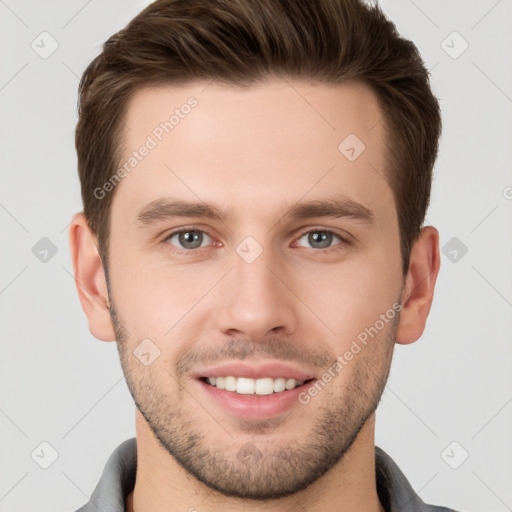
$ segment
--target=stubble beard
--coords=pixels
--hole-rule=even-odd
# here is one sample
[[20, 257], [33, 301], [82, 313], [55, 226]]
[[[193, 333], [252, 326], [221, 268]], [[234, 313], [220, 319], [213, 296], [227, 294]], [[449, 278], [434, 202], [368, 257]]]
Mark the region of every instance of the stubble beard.
[[[306, 436], [291, 436], [290, 442], [271, 449], [269, 439], [282, 423], [293, 433], [293, 411], [285, 418], [257, 422], [239, 421], [235, 428], [226, 426], [225, 446], [214, 445], [208, 441], [207, 431], [222, 426], [222, 418], [214, 419], [191, 398], [182, 385], [172, 395], [156, 386], [153, 377], [156, 371], [168, 371], [158, 367], [143, 367], [133, 354], [133, 347], [121, 326], [118, 313], [111, 302], [111, 316], [116, 335], [118, 350], [127, 385], [137, 407], [163, 449], [175, 459], [183, 469], [207, 486], [225, 496], [255, 500], [270, 500], [288, 496], [306, 488], [339, 462], [350, 449], [361, 430], [378, 406], [388, 378], [399, 319], [399, 315], [369, 344], [384, 344], [382, 351], [369, 345], [362, 350], [373, 352], [361, 360], [358, 353], [350, 364], [356, 364], [351, 379], [341, 388], [336, 378], [310, 402], [322, 401], [313, 424]], [[202, 417], [190, 413], [183, 405], [187, 400]], [[242, 441], [237, 442], [236, 429], [244, 433]], [[175, 385], [177, 380], [169, 379]]]

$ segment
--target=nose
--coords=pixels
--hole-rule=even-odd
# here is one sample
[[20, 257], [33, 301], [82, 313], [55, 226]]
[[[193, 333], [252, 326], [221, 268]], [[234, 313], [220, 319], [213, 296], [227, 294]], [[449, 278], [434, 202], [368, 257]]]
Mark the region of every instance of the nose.
[[264, 339], [270, 332], [274, 334], [285, 335], [295, 331], [297, 322], [297, 316], [298, 300], [292, 292], [293, 288], [285, 263], [280, 259], [275, 258], [269, 248], [264, 248], [263, 252], [253, 261], [247, 260], [236, 252], [233, 256], [233, 268], [218, 291], [220, 295], [220, 310], [218, 316], [218, 328], [225, 335], [243, 335], [255, 341]]

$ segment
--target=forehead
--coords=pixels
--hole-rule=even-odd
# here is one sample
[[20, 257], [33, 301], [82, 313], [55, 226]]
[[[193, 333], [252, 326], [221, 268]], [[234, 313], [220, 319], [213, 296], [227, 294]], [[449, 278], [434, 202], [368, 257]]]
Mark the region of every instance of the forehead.
[[252, 215], [270, 215], [274, 206], [282, 211], [283, 201], [288, 205], [303, 198], [312, 200], [342, 194], [378, 212], [393, 203], [392, 192], [386, 180], [387, 167], [384, 119], [376, 97], [371, 89], [359, 83], [332, 85], [277, 79], [246, 87], [235, 86], [211, 82], [198, 82], [177, 86], [146, 87], [136, 91], [129, 102], [124, 121], [124, 144], [119, 166], [126, 169], [125, 176], [117, 186], [112, 207], [133, 221], [140, 207], [149, 202], [166, 196], [205, 201], [237, 211], [252, 209]]

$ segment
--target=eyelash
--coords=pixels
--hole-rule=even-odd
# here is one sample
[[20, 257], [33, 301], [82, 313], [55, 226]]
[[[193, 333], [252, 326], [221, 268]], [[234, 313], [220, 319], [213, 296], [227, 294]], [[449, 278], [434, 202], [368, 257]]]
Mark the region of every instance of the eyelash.
[[[175, 235], [190, 231], [199, 232], [205, 234], [212, 239], [215, 239], [206, 230], [190, 227], [174, 231], [166, 235], [162, 242], [168, 246], [172, 247], [172, 252], [180, 255], [191, 256], [200, 251], [200, 249], [204, 249], [208, 246], [192, 249], [181, 249], [169, 243], [169, 240]], [[341, 243], [336, 244], [331, 247], [325, 248], [304, 248], [306, 249], [315, 252], [331, 253], [332, 251], [341, 250], [340, 246], [350, 245], [350, 241], [334, 231], [321, 228], [314, 228], [301, 233], [296, 240], [300, 240], [306, 234], [318, 232], [331, 234], [340, 239]]]

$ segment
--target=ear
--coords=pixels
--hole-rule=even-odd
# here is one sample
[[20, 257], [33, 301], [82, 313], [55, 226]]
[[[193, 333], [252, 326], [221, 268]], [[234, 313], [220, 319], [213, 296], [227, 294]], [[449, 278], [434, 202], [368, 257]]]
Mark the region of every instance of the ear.
[[437, 229], [431, 226], [422, 228], [418, 238], [412, 247], [408, 272], [406, 276], [402, 302], [402, 309], [400, 313], [400, 321], [396, 336], [396, 342], [402, 344], [408, 344], [417, 340], [423, 332], [432, 303], [435, 285], [440, 267], [439, 236]]
[[72, 218], [69, 230], [69, 243], [76, 285], [82, 308], [88, 319], [89, 330], [94, 337], [103, 341], [115, 341], [116, 337], [111, 321], [108, 304], [108, 291], [101, 259], [97, 247], [97, 239], [90, 229], [83, 213], [83, 211], [75, 214]]

